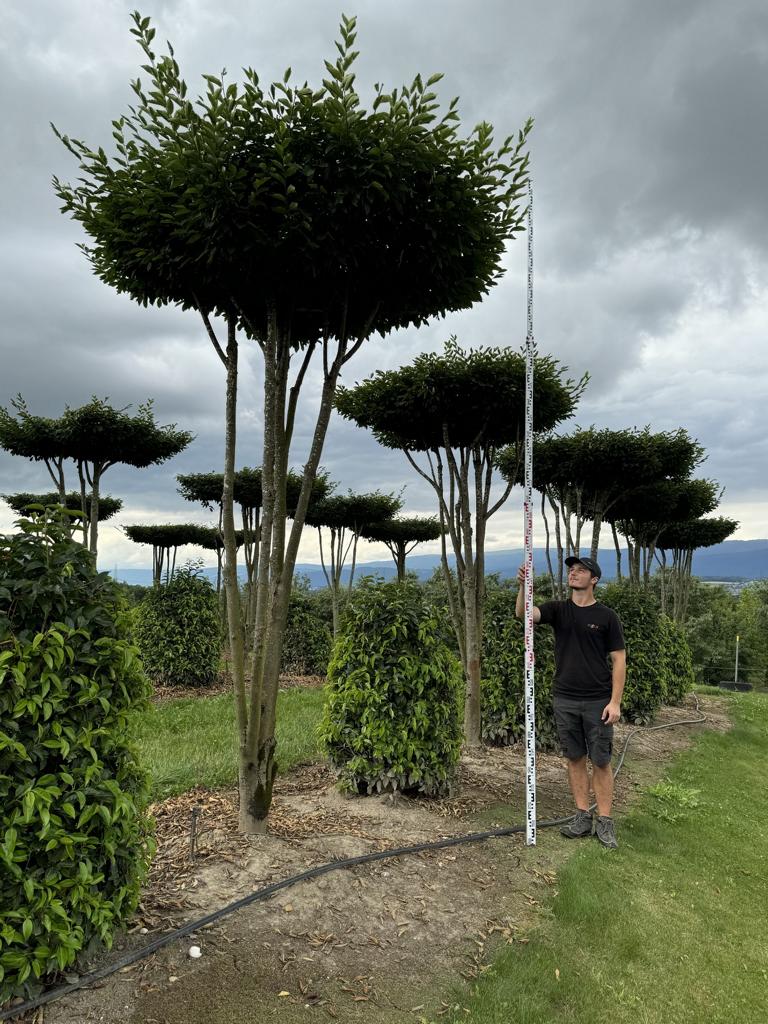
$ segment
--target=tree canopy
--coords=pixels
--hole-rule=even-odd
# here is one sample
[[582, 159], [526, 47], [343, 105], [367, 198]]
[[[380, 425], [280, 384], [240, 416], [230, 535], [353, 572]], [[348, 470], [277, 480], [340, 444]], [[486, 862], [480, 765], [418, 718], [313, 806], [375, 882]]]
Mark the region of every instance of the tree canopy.
[[[31, 505], [53, 506], [60, 503], [60, 495], [56, 492], [48, 492], [40, 494], [21, 492], [11, 494], [3, 494], [3, 498], [14, 511], [21, 514]], [[123, 503], [121, 499], [103, 494], [99, 499], [99, 505], [98, 514], [100, 523], [109, 519], [122, 509]], [[79, 492], [70, 491], [66, 493], [65, 507], [72, 511], [81, 512], [81, 496]], [[86, 515], [89, 520], [92, 513], [91, 502], [91, 494], [86, 494]]]
[[[417, 451], [482, 444], [497, 447], [523, 441], [525, 427], [525, 357], [523, 352], [499, 348], [462, 349], [453, 336], [446, 344], [443, 353], [423, 353], [408, 365], [395, 370], [378, 372], [353, 388], [339, 388], [335, 404], [342, 416], [370, 429], [378, 441], [386, 447]], [[572, 414], [586, 383], [586, 377], [578, 382], [563, 380], [561, 365], [549, 356], [536, 356], [534, 373], [534, 431], [539, 432], [549, 430]]]
[[153, 551], [153, 580], [157, 585], [161, 581], [164, 566], [168, 582], [174, 575], [177, 548], [189, 545], [195, 545], [216, 551], [216, 545], [211, 535], [216, 532], [213, 528], [197, 524], [133, 524], [125, 527], [125, 532], [130, 539], [136, 543], [152, 545]]
[[467, 138], [460, 138], [455, 100], [441, 117], [434, 87], [440, 74], [388, 91], [379, 85], [370, 112], [363, 108], [355, 91], [355, 19], [343, 18], [339, 54], [319, 89], [292, 84], [290, 71], [270, 88], [263, 88], [255, 70], [246, 67], [242, 84], [208, 74], [205, 94], [192, 102], [172, 50], [159, 58], [153, 50], [154, 28], [136, 13], [132, 31], [145, 55], [149, 87], [133, 82], [137, 106], [113, 122], [114, 154], [56, 132], [85, 172], [73, 186], [54, 179], [57, 196], [93, 241], [85, 250], [99, 278], [142, 303], [173, 304], [225, 314], [236, 308], [259, 332], [273, 310], [296, 346], [329, 332], [363, 338], [371, 330], [421, 324], [436, 313], [465, 308], [477, 302], [499, 278], [505, 242], [521, 230], [527, 161], [524, 149], [531, 122], [496, 148], [490, 125], [481, 122]]
[[363, 528], [362, 535], [366, 540], [382, 542], [389, 548], [397, 569], [398, 581], [403, 582], [405, 578], [405, 558], [419, 543], [439, 539], [443, 532], [437, 518], [412, 517], [410, 518], [397, 518], [371, 523]]

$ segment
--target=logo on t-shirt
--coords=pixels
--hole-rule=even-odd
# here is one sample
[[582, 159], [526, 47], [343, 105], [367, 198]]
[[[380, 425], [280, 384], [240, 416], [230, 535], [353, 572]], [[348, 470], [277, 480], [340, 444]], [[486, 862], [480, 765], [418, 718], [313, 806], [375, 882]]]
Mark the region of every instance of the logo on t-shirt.
[[594, 630], [599, 631], [603, 628], [602, 624], [596, 623], [587, 623], [587, 628]]

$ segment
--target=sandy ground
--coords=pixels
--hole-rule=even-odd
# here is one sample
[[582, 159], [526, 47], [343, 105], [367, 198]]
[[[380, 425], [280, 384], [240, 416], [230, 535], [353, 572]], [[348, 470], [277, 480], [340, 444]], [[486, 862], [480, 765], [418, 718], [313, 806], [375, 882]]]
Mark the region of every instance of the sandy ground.
[[[539, 829], [536, 847], [526, 847], [521, 834], [339, 870], [298, 884], [171, 945], [92, 988], [76, 992], [26, 1019], [49, 1024], [140, 1024], [236, 1024], [247, 1021], [328, 1021], [377, 1024], [439, 1019], [449, 1008], [444, 1000], [462, 977], [469, 983], [487, 968], [499, 944], [524, 942], [557, 883], [557, 871], [576, 846], [553, 829]], [[331, 773], [321, 765], [305, 766], [278, 780], [268, 836], [247, 840], [236, 832], [236, 792], [198, 790], [156, 806], [159, 848], [135, 923], [102, 963], [174, 926], [199, 917], [268, 884], [335, 859], [524, 822], [523, 750], [503, 747], [462, 758], [459, 787], [453, 799], [437, 802], [385, 796], [345, 798], [336, 791]], [[703, 730], [730, 727], [721, 698], [700, 698], [708, 723], [660, 731], [637, 730], [616, 787], [616, 816], [621, 840], [621, 818], [638, 791], [663, 773], [665, 763]], [[538, 819], [570, 813], [563, 763], [558, 757], [539, 755], [537, 769]], [[691, 698], [684, 707], [663, 709], [654, 724], [669, 724], [695, 715]], [[194, 811], [197, 852], [189, 855]], [[203, 956], [193, 960], [187, 952], [192, 944], [200, 946]], [[617, 749], [630, 728], [617, 726]]]

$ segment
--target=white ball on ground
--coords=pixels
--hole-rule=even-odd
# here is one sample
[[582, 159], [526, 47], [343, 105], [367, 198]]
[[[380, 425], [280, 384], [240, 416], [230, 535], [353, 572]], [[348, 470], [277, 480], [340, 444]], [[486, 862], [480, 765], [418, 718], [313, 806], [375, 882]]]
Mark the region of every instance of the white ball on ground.
[[203, 955], [200, 946], [194, 945], [189, 948], [189, 956], [192, 958], [199, 958]]

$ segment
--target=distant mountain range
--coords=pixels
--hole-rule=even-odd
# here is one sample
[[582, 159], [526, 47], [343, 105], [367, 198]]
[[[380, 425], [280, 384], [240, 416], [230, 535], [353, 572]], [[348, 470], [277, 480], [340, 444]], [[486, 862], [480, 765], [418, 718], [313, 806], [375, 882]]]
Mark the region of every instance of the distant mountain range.
[[[729, 540], [694, 554], [693, 571], [696, 576], [709, 580], [750, 580], [768, 578], [768, 540]], [[524, 556], [522, 548], [486, 552], [486, 573], [497, 573], [503, 578], [513, 577]], [[428, 579], [439, 565], [439, 555], [411, 555], [407, 561], [407, 567], [422, 579]], [[393, 560], [357, 563], [356, 578], [365, 575], [379, 575], [388, 580], [396, 575]], [[152, 581], [151, 569], [138, 568], [117, 568], [114, 572], [118, 580], [131, 584], [149, 586]], [[318, 588], [326, 585], [322, 567], [314, 562], [296, 565], [296, 574], [306, 576], [312, 588]], [[614, 578], [616, 573], [616, 554], [614, 549], [601, 549], [598, 558], [605, 580]], [[544, 549], [534, 549], [534, 561], [537, 572], [546, 572], [546, 558]], [[216, 568], [209, 568], [204, 571], [215, 582]], [[622, 568], [626, 572], [626, 551], [622, 551]]]

